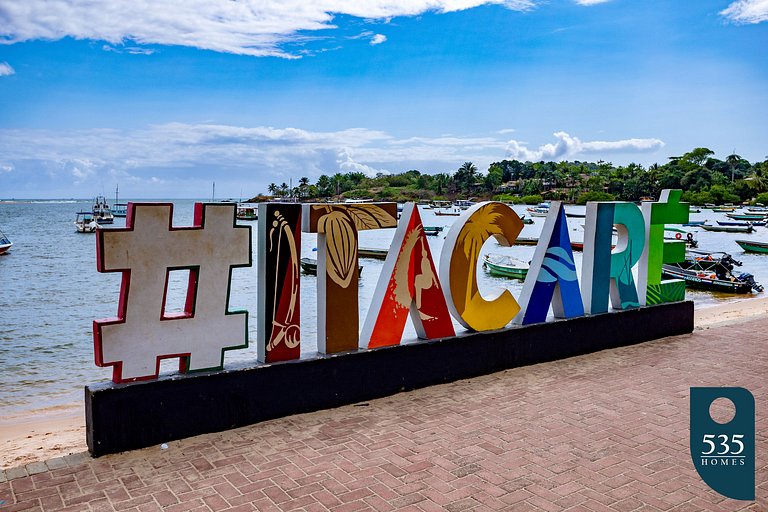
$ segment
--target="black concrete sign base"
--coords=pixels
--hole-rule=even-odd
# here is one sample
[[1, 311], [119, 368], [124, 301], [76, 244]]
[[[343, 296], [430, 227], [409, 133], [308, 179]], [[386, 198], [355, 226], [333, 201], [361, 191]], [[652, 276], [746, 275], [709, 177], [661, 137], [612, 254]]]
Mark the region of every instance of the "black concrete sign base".
[[468, 334], [450, 338], [273, 364], [231, 367], [222, 372], [164, 376], [157, 380], [128, 384], [105, 383], [85, 387], [87, 442], [91, 455], [97, 456], [155, 445], [172, 440], [239, 427], [266, 420], [350, 404], [427, 386], [483, 375], [515, 367], [539, 363], [691, 332], [693, 328], [694, 303], [686, 301], [487, 332]]

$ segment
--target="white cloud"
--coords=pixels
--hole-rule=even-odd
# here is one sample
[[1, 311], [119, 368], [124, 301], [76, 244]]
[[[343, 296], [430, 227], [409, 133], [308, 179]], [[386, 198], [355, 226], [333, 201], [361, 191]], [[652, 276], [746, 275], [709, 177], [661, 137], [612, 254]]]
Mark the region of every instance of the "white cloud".
[[376, 34], [371, 38], [370, 45], [377, 45], [382, 43], [386, 41], [387, 39], [386, 35], [380, 34]]
[[507, 156], [512, 159], [535, 161], [553, 161], [564, 160], [581, 154], [638, 153], [652, 152], [664, 147], [664, 142], [656, 138], [644, 139], [635, 138], [613, 141], [597, 141], [585, 142], [564, 132], [560, 131], [553, 134], [559, 141], [542, 145], [537, 149], [529, 149], [524, 142], [510, 140], [507, 144]]
[[[511, 10], [525, 11], [534, 7], [536, 0], [363, 0], [352, 2], [345, 0], [322, 0], [309, 2], [302, 0], [265, 1], [261, 0], [168, 0], [161, 2], [142, 0], [111, 0], [106, 6], [104, 2], [85, 2], [77, 0], [26, 0], [22, 2], [4, 2], [0, 9], [0, 45], [37, 39], [55, 40], [67, 37], [104, 41], [114, 45], [129, 41], [140, 44], [180, 45], [221, 52], [258, 56], [298, 57], [284, 48], [287, 43], [310, 40], [308, 33], [335, 28], [334, 15], [348, 15], [364, 19], [385, 21], [398, 16], [413, 16], [429, 12], [445, 13], [473, 8], [481, 5], [496, 4]], [[370, 42], [376, 44], [383, 42], [377, 34]]]
[[595, 5], [607, 2], [611, 0], [575, 0], [576, 3], [580, 5], [587, 6]]
[[753, 24], [768, 21], [768, 0], [737, 0], [729, 5], [727, 8], [720, 12], [721, 15], [736, 23]]
[[9, 76], [15, 74], [15, 70], [6, 62], [0, 62], [0, 76]]
[[127, 53], [135, 55], [151, 55], [157, 52], [152, 49], [132, 46], [128, 47], [117, 47], [106, 44], [102, 46], [102, 50], [109, 52], [118, 53], [118, 54]]
[[516, 132], [516, 129], [512, 128], [505, 128], [507, 129], [502, 129], [497, 131], [496, 133], [503, 135], [512, 133]]
[[348, 147], [339, 152], [337, 160], [340, 171], [345, 173], [352, 172], [360, 172], [369, 177], [375, 177], [378, 173], [389, 174], [389, 171], [381, 169], [376, 169], [370, 166], [357, 162], [353, 157], [352, 152]]
[[134, 190], [134, 197], [198, 197], [210, 188], [210, 182], [215, 179], [218, 190], [225, 190], [228, 182], [230, 193], [266, 191], [267, 183], [287, 181], [288, 177], [308, 176], [313, 182], [322, 174], [361, 172], [369, 176], [417, 169], [423, 172], [454, 172], [464, 161], [473, 161], [482, 171], [492, 162], [508, 158], [524, 160], [557, 160], [580, 154], [650, 152], [664, 146], [659, 139], [631, 139], [616, 141], [582, 141], [563, 132], [556, 132], [557, 142], [530, 150], [524, 142], [496, 137], [464, 137], [456, 135], [397, 138], [383, 131], [355, 128], [333, 131], [312, 131], [291, 127], [280, 128], [264, 126], [248, 127], [212, 124], [167, 123], [134, 130], [96, 129], [59, 131], [23, 129], [0, 129], [0, 172], [3, 176], [4, 188], [17, 197], [45, 196], [45, 190], [59, 190], [47, 196], [86, 196], [101, 185], [119, 182], [122, 190]]

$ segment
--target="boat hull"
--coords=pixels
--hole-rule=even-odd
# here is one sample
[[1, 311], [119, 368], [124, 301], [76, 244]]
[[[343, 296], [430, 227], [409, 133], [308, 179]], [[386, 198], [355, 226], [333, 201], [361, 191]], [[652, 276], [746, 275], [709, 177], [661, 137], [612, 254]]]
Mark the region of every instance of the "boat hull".
[[486, 261], [484, 265], [485, 270], [492, 276], [520, 279], [525, 279], [528, 272], [528, 268], [517, 268], [494, 264]]
[[702, 225], [701, 228], [707, 231], [714, 232], [737, 233], [751, 233], [755, 229], [750, 226], [714, 226]]
[[[307, 258], [301, 258], [300, 262], [300, 266], [303, 273], [307, 275], [317, 275], [317, 261], [313, 259]], [[358, 275], [361, 276], [362, 274], [363, 266], [359, 264], [358, 269]]]
[[759, 242], [742, 240], [736, 240], [736, 242], [745, 252], [749, 252], [758, 253], [768, 254], [768, 243]]
[[361, 258], [385, 260], [389, 250], [384, 249], [358, 248], [358, 257]]
[[708, 274], [704, 272], [687, 271], [675, 266], [665, 264], [662, 267], [662, 274], [664, 278], [671, 279], [684, 279], [686, 287], [703, 290], [727, 293], [743, 294], [750, 293], [752, 285], [744, 282], [723, 280], [710, 277], [715, 274]]

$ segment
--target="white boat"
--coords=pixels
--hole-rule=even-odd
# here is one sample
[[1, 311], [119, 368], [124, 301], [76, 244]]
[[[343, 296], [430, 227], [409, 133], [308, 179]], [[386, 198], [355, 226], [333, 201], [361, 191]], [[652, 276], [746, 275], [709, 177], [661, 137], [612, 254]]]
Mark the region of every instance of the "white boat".
[[112, 224], [114, 221], [114, 216], [104, 196], [97, 196], [94, 202], [94, 205], [92, 210], [92, 214], [97, 223], [102, 224]]
[[535, 206], [527, 208], [527, 210], [532, 217], [545, 217], [548, 215], [550, 207], [550, 202], [542, 202]]
[[503, 277], [519, 279], [525, 279], [530, 267], [529, 263], [520, 260], [507, 255], [495, 255], [487, 254], [483, 263], [483, 267], [490, 275], [498, 277]]
[[549, 208], [537, 207], [533, 207], [527, 209], [528, 212], [531, 217], [546, 217], [549, 213]]
[[9, 249], [13, 246], [13, 244], [8, 238], [1, 230], [0, 232], [0, 255], [7, 253]]
[[99, 226], [99, 223], [95, 219], [92, 212], [86, 212], [82, 211], [77, 213], [77, 217], [74, 223], [76, 227], [76, 231], [79, 233], [94, 233]]

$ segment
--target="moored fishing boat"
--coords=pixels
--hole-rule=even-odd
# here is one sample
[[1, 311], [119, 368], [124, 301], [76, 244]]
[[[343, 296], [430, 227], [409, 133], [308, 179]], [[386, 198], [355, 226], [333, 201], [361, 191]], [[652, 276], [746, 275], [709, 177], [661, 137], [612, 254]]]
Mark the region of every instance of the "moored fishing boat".
[[742, 262], [735, 260], [730, 254], [723, 252], [714, 252], [687, 250], [684, 261], [671, 264], [663, 264], [663, 276], [669, 278], [680, 278], [685, 280], [687, 286], [693, 288], [730, 293], [747, 293], [753, 289], [758, 292], [762, 292], [763, 288], [760, 284], [756, 283], [752, 274], [748, 273], [740, 273], [736, 276], [733, 272], [734, 266], [741, 266]]
[[678, 262], [676, 265], [683, 269], [689, 269], [693, 268], [700, 270], [711, 271], [725, 275], [733, 270], [734, 266], [742, 266], [742, 262], [735, 260], [729, 253], [688, 249], [685, 254], [685, 258], [683, 262]]
[[513, 245], [517, 245], [534, 246], [538, 244], [539, 240], [538, 238], [530, 237], [519, 237], [514, 241]]
[[712, 270], [692, 268], [684, 269], [677, 265], [669, 264], [662, 264], [662, 274], [664, 278], [671, 279], [681, 279], [685, 281], [686, 287], [717, 292], [742, 294], [747, 293], [754, 289], [758, 293], [763, 291], [763, 287], [754, 281], [754, 275], [746, 273], [741, 273], [737, 276], [729, 272], [724, 278], [720, 278], [716, 272]]
[[116, 186], [115, 197], [115, 201], [111, 209], [113, 216], [122, 218], [127, 216], [127, 203], [119, 203], [119, 188], [120, 187]]
[[[317, 275], [317, 260], [312, 258], [300, 258], [300, 265], [303, 273], [310, 275]], [[363, 266], [358, 264], [358, 276], [362, 275]]]
[[13, 245], [13, 244], [8, 238], [1, 230], [0, 233], [0, 255], [7, 253]]
[[[584, 247], [584, 242], [582, 241], [571, 241], [570, 244], [572, 250], [575, 251], [583, 251]], [[612, 244], [611, 247], [612, 251], [615, 247], [615, 244]]]
[[756, 221], [765, 220], [766, 215], [760, 214], [726, 214], [726, 216], [733, 220], [744, 221]]
[[706, 225], [702, 225], [701, 228], [707, 231], [715, 232], [738, 233], [744, 233], [748, 234], [753, 232], [754, 228], [750, 225], [746, 226], [722, 226]]
[[745, 252], [760, 253], [768, 253], [768, 242], [755, 241], [743, 240], [736, 240], [736, 242]]
[[505, 255], [494, 255], [486, 254], [483, 264], [483, 267], [490, 275], [498, 277], [503, 277], [519, 279], [525, 279], [529, 269], [529, 264], [521, 260]]
[[448, 209], [434, 209], [433, 211], [435, 215], [440, 216], [459, 216], [462, 212]]
[[118, 217], [122, 218], [127, 216], [127, 203], [114, 203], [112, 209], [112, 213], [114, 217]]
[[94, 233], [99, 226], [98, 222], [95, 219], [92, 212], [81, 211], [76, 213], [76, 219], [74, 223], [78, 233]]
[[382, 260], [386, 259], [389, 250], [385, 249], [367, 248], [360, 247], [358, 250], [358, 258], [377, 259]]
[[549, 208], [542, 208], [536, 207], [534, 208], [528, 208], [527, 210], [530, 216], [535, 217], [546, 217], [549, 213]]
[[441, 226], [423, 226], [424, 231], [427, 236], [436, 236], [445, 229]]
[[722, 221], [718, 220], [717, 223], [722, 226], [765, 226], [767, 221]]
[[94, 202], [94, 205], [92, 209], [92, 214], [95, 221], [99, 224], [112, 224], [114, 221], [114, 216], [109, 205], [104, 196], [97, 196]]
[[707, 222], [706, 218], [705, 220], [689, 220], [689, 222], [683, 224], [683, 226], [688, 227], [694, 227], [701, 226], [707, 223]]

